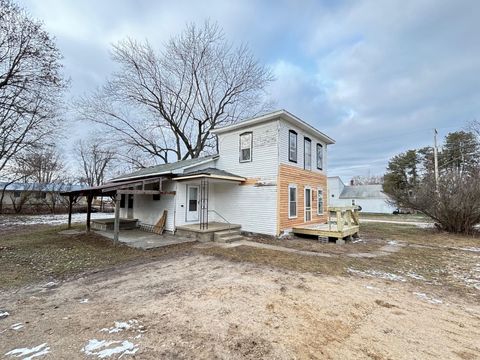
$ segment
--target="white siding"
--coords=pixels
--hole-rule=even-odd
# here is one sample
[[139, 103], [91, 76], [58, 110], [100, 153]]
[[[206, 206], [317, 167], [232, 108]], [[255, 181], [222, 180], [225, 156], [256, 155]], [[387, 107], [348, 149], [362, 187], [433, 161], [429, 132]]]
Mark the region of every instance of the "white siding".
[[[279, 120], [279, 161], [280, 163], [298, 167], [302, 169], [304, 168], [304, 138], [307, 137], [311, 140], [312, 165], [311, 170], [315, 172], [326, 174], [327, 164], [327, 145], [312, 134], [306, 132], [284, 120]], [[289, 130], [294, 130], [297, 134], [297, 163], [289, 161]], [[319, 142], [323, 147], [323, 171], [317, 170], [317, 164], [316, 147]]]
[[[218, 135], [219, 151], [220, 156], [216, 163], [217, 168], [238, 175], [249, 178], [259, 178], [263, 180], [275, 180], [278, 172], [278, 148], [277, 144], [278, 134], [278, 121], [274, 120], [266, 123], [255, 125], [247, 128]], [[252, 162], [239, 162], [239, 135], [247, 131], [251, 131], [253, 134]]]
[[240, 224], [243, 231], [273, 235], [276, 235], [277, 213], [276, 209], [277, 193], [277, 186], [259, 186], [228, 184], [216, 184], [213, 186], [215, 199], [215, 209], [231, 223]]
[[[161, 195], [159, 200], [153, 200], [153, 195], [134, 195], [133, 212], [133, 217], [146, 224], [155, 225], [160, 218], [164, 210], [168, 211], [165, 229], [169, 231], [173, 231], [175, 226], [174, 222], [175, 214], [175, 195]], [[176, 183], [172, 181], [165, 181], [162, 185], [164, 191], [175, 191], [176, 187]], [[126, 209], [121, 209], [120, 216], [126, 215]]]

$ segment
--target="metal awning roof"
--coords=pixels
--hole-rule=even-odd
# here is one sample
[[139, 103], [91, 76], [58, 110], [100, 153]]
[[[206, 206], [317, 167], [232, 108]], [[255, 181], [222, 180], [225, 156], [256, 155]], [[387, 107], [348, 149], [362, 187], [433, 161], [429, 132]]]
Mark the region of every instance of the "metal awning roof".
[[142, 186], [153, 183], [160, 182], [166, 177], [164, 176], [156, 176], [145, 179], [133, 179], [128, 181], [116, 182], [111, 182], [103, 184], [99, 186], [90, 187], [78, 190], [68, 191], [59, 193], [64, 196], [74, 195], [75, 196], [108, 196], [113, 195], [119, 190], [125, 189], [138, 186]]
[[203, 178], [221, 180], [239, 182], [244, 182], [247, 178], [233, 174], [226, 171], [215, 168], [207, 168], [203, 169], [186, 173], [181, 176], [175, 178], [172, 180], [179, 181], [191, 180]]

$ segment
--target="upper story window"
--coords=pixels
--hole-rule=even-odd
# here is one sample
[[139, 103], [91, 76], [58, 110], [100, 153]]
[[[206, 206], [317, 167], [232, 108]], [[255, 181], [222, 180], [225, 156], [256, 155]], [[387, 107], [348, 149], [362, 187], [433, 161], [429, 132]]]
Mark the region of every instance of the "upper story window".
[[245, 132], [247, 133], [242, 133], [240, 136], [240, 151], [239, 158], [240, 162], [248, 162], [252, 161], [252, 144], [253, 136], [252, 132]]
[[317, 169], [322, 170], [323, 168], [323, 147], [321, 144], [317, 144], [317, 149], [316, 147], [317, 155], [317, 165], [316, 163]]
[[289, 132], [289, 161], [297, 163], [297, 134], [295, 131], [291, 130]]
[[304, 169], [309, 170], [311, 170], [311, 141], [309, 138], [305, 137], [304, 140]]

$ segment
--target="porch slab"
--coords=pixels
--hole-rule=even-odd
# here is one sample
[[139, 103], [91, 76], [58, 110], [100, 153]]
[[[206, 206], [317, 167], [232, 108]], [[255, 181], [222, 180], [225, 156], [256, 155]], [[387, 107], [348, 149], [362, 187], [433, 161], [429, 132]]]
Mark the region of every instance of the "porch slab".
[[[196, 239], [174, 235], [166, 233], [160, 235], [143, 231], [136, 229], [132, 230], [128, 230], [120, 231], [119, 236], [119, 242], [128, 246], [145, 250], [183, 243], [195, 242]], [[103, 231], [95, 230], [94, 232], [112, 240], [114, 239], [114, 235], [113, 231]]]
[[208, 222], [208, 228], [204, 229], [201, 229], [199, 224], [191, 224], [179, 226], [176, 227], [175, 235], [177, 236], [190, 238], [201, 242], [208, 242], [214, 240], [214, 234], [217, 232], [229, 230], [239, 230], [242, 226], [237, 224], [232, 224], [217, 222]]

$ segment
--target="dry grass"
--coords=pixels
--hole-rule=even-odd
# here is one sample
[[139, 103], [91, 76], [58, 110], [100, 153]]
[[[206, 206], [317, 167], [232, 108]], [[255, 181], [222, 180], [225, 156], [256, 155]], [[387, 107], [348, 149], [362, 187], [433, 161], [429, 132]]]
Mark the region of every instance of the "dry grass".
[[359, 212], [360, 220], [362, 219], [383, 220], [388, 221], [411, 222], [433, 222], [432, 219], [422, 214], [385, 214], [365, 213]]
[[[403, 225], [379, 223], [370, 223], [361, 226], [362, 242], [347, 245], [323, 244], [313, 239], [302, 239], [298, 238], [279, 240], [263, 237], [252, 237], [254, 241], [317, 252], [329, 253], [333, 257], [308, 256], [243, 246], [232, 248], [217, 248], [201, 249], [202, 253], [238, 262], [245, 261], [263, 265], [295, 271], [342, 276], [352, 274], [352, 270], [356, 271], [356, 275], [363, 274], [370, 277], [371, 272], [384, 275], [397, 277], [401, 282], [413, 284], [419, 289], [428, 289], [437, 293], [442, 293], [446, 296], [452, 295], [476, 300], [480, 300], [480, 285], [478, 252], [461, 250], [461, 248], [479, 247], [479, 237], [467, 237], [442, 233], [432, 230]], [[355, 253], [372, 253], [391, 240], [396, 240], [402, 245], [396, 253], [374, 257], [350, 257]]]
[[144, 261], [161, 256], [183, 251], [189, 247], [185, 246], [174, 246], [146, 252], [120, 245], [114, 246], [111, 241], [93, 233], [74, 235], [59, 235], [59, 231], [66, 228], [62, 226], [36, 228], [28, 226], [22, 230], [18, 229], [15, 234], [9, 234], [0, 238], [0, 289], [5, 288], [19, 286], [40, 281], [45, 281], [55, 279], [62, 279], [82, 272], [96, 270], [132, 261]]

